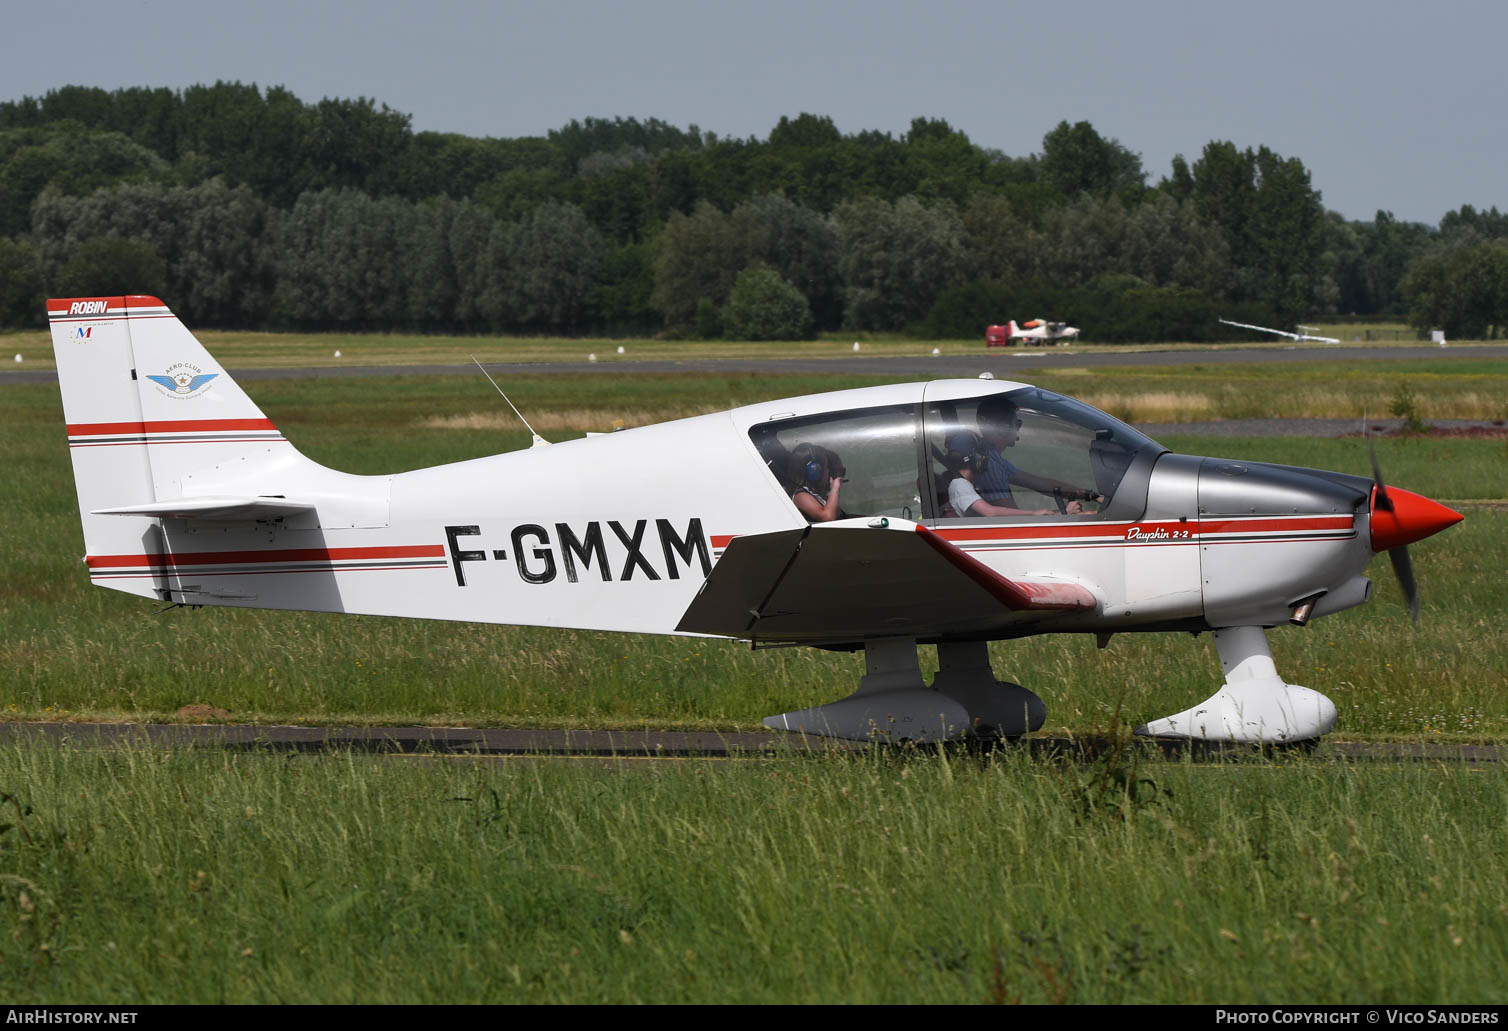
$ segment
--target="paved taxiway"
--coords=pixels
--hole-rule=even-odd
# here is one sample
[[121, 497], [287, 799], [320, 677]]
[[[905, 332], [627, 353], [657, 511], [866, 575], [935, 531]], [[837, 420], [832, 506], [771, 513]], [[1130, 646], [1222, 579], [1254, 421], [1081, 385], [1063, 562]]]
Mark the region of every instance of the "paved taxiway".
[[[1474, 344], [1442, 349], [1437, 345], [1380, 347], [1352, 346], [1309, 348], [1279, 346], [1226, 349], [1196, 349], [1078, 352], [1071, 349], [1018, 349], [963, 355], [900, 357], [776, 358], [711, 358], [680, 360], [634, 359], [606, 355], [599, 361], [487, 363], [494, 375], [662, 375], [678, 373], [744, 374], [748, 373], [893, 376], [898, 379], [973, 378], [986, 370], [1001, 378], [1030, 378], [1032, 370], [1121, 366], [1160, 366], [1329, 361], [1399, 361], [1448, 358], [1508, 360], [1508, 344]], [[346, 365], [308, 368], [230, 369], [237, 381], [272, 379], [367, 376], [476, 375], [475, 365], [403, 365], [381, 366]], [[57, 382], [54, 370], [0, 370], [0, 383]]]
[[[533, 729], [401, 727], [314, 727], [213, 724], [0, 723], [0, 743], [44, 740], [79, 747], [211, 748], [273, 754], [353, 751], [392, 756], [470, 757], [479, 759], [720, 760], [865, 751], [867, 744], [779, 733], [752, 732], [608, 731]], [[1314, 756], [1350, 760], [1492, 763], [1503, 761], [1508, 750], [1501, 746], [1424, 742], [1323, 742], [1314, 749]], [[1111, 746], [1108, 740], [1028, 737], [1019, 744], [1040, 758], [1071, 756], [1092, 759]], [[1193, 759], [1232, 758], [1254, 754], [1251, 746], [1198, 745]], [[1176, 757], [1189, 745], [1177, 741], [1143, 741], [1143, 745]]]

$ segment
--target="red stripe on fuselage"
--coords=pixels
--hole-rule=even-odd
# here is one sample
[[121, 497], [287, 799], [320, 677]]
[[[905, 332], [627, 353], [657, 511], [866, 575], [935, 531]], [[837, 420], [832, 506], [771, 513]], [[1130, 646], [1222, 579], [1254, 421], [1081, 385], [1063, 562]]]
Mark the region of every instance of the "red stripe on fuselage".
[[1202, 520], [1198, 525], [1200, 533], [1204, 535], [1237, 532], [1263, 532], [1270, 533], [1327, 530], [1350, 530], [1354, 528], [1354, 517], [1350, 515], [1300, 518], [1277, 517], [1233, 517]]
[[957, 542], [1114, 537], [1124, 538], [1132, 530], [1139, 530], [1144, 541], [1156, 532], [1189, 531], [1191, 537], [1236, 532], [1272, 533], [1329, 530], [1351, 530], [1354, 526], [1353, 516], [1317, 517], [1234, 517], [1219, 519], [1191, 520], [1187, 522], [1167, 521], [1129, 523], [1088, 521], [1070, 524], [1054, 523], [1039, 525], [1012, 524], [977, 527], [934, 527], [935, 532], [951, 542]]
[[162, 565], [175, 566], [189, 566], [234, 563], [258, 563], [312, 561], [341, 561], [362, 559], [441, 558], [447, 554], [443, 545], [290, 549], [257, 551], [194, 552], [188, 553], [88, 556], [85, 563], [92, 568], [124, 568]]

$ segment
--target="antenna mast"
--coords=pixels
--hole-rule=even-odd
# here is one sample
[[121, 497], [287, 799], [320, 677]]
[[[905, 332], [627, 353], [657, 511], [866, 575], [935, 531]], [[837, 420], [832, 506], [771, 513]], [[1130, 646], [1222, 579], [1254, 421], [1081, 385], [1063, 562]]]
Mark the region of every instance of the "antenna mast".
[[548, 446], [550, 442], [541, 437], [526, 420], [521, 413], [496, 383], [479, 360], [475, 356], [471, 355], [473, 361], [506, 402], [529, 431], [532, 437], [531, 449], [544, 446]]

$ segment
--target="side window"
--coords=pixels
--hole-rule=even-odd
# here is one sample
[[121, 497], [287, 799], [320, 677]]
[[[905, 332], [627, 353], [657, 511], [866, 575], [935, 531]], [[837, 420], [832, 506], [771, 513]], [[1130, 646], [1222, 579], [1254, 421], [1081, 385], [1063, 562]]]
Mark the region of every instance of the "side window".
[[762, 424], [751, 429], [749, 435], [775, 479], [809, 521], [866, 516], [887, 515], [910, 519], [922, 519], [921, 489], [917, 461], [918, 438], [917, 413], [911, 405], [845, 412]]

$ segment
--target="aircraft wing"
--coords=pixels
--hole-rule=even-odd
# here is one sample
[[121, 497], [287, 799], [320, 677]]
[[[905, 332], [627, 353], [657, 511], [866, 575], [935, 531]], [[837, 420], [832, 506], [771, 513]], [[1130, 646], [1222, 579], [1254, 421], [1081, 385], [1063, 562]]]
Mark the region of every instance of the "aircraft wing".
[[1010, 626], [1039, 620], [1049, 614], [1096, 609], [1100, 601], [1093, 591], [1075, 582], [1047, 578], [1007, 579], [925, 527], [899, 520], [855, 520], [739, 537], [731, 542], [679, 623], [677, 631], [772, 641], [843, 643], [892, 636], [928, 640], [943, 637], [988, 636]]
[[1334, 344], [1339, 344], [1339, 338], [1289, 332], [1283, 330], [1241, 323], [1221, 318], [1217, 320], [1226, 325], [1274, 334], [1297, 341], [1310, 341]]
[[1256, 331], [1269, 333], [1296, 340], [1300, 339], [1299, 335], [1279, 329], [1264, 327], [1241, 323], [1221, 318], [1217, 320], [1224, 324], [1239, 328], [1244, 328]]
[[164, 501], [90, 511], [94, 515], [119, 515], [223, 521], [268, 520], [296, 515], [314, 510], [316, 506], [310, 503], [275, 497], [261, 497], [206, 496], [190, 498], [178, 498]]

